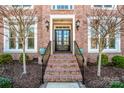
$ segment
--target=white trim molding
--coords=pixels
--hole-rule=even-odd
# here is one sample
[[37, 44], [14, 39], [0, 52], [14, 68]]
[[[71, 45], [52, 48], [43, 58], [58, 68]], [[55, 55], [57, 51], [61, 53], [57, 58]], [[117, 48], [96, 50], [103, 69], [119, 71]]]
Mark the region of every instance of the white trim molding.
[[[50, 15], [50, 41], [53, 41], [53, 19], [59, 19], [57, 18], [62, 19], [70, 19], [70, 17], [73, 21], [73, 23], [71, 24], [73, 24], [72, 28], [73, 26], [72, 30], [73, 34], [73, 54], [76, 54], [74, 52], [74, 48], [75, 34], [75, 15], [72, 15], [66, 14], [64, 15]], [[53, 54], [53, 43], [51, 43], [51, 54]]]

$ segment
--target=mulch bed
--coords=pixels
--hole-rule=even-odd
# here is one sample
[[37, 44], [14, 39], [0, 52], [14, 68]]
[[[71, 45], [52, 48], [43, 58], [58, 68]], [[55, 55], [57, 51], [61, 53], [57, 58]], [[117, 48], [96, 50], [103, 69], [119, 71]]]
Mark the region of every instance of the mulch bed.
[[[41, 69], [41, 65], [40, 65], [36, 63], [31, 63], [27, 64], [27, 74], [22, 76], [23, 69], [22, 68], [22, 64], [19, 63], [19, 62], [15, 62], [11, 64], [6, 64], [5, 67], [7, 68], [2, 74], [0, 71], [0, 76], [7, 77], [11, 79], [12, 79], [13, 83], [13, 87], [16, 88], [36, 88], [40, 87], [41, 83], [41, 75], [42, 77]], [[113, 66], [102, 66], [101, 77], [97, 77], [97, 65], [88, 65], [85, 69], [85, 86], [91, 88], [103, 88], [110, 87], [111, 82], [116, 81], [120, 81], [120, 79], [123, 75], [124, 77], [124, 69], [121, 68], [117, 68]]]
[[93, 88], [103, 88], [110, 87], [110, 84], [114, 81], [120, 81], [120, 79], [123, 75], [124, 77], [124, 69], [120, 68], [117, 68], [113, 66], [102, 66], [101, 71], [101, 77], [97, 77], [97, 65], [88, 65], [85, 69], [85, 83], [86, 87]]
[[22, 68], [22, 64], [19, 63], [19, 62], [15, 62], [11, 64], [8, 64], [4, 65], [8, 68], [2, 73], [0, 73], [0, 76], [7, 77], [11, 79], [12, 79], [13, 83], [13, 87], [18, 88], [36, 88], [40, 86], [41, 84], [41, 75], [42, 77], [41, 72], [41, 65], [37, 64], [38, 63], [33, 63], [27, 64], [27, 73], [26, 75], [22, 75], [23, 70]]

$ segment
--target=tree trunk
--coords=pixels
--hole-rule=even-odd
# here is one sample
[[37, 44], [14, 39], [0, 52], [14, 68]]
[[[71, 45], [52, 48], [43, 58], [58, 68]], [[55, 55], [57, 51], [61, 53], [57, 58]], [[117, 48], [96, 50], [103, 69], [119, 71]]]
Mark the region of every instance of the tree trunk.
[[26, 57], [25, 50], [25, 44], [24, 42], [23, 49], [23, 74], [26, 74], [27, 73], [26, 66], [26, 60], [25, 55]]
[[84, 57], [84, 66], [87, 67], [87, 60], [85, 56]]
[[26, 68], [26, 61], [25, 56], [25, 52], [23, 52], [23, 74], [26, 74], [27, 73]]
[[101, 75], [101, 58], [102, 52], [100, 50], [98, 60], [98, 65], [97, 76], [100, 77]]

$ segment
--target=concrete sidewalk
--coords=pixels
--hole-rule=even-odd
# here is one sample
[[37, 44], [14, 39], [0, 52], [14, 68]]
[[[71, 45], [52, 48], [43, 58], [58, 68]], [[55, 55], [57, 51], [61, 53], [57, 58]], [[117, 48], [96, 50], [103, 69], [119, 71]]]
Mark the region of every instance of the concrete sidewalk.
[[82, 85], [81, 82], [50, 82], [46, 83], [39, 88], [85, 88], [85, 85]]

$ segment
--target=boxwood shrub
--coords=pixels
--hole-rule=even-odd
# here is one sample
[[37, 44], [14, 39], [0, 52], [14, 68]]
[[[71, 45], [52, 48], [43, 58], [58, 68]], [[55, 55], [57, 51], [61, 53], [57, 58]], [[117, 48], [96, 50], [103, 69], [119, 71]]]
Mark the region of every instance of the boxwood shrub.
[[118, 82], [112, 82], [111, 87], [112, 88], [124, 88], [124, 83]]
[[12, 82], [9, 78], [0, 77], [0, 88], [12, 88], [13, 87]]
[[123, 68], [124, 68], [124, 56], [117, 55], [112, 57], [112, 61], [116, 67]]
[[[108, 55], [106, 54], [102, 54], [101, 57], [101, 64], [104, 66], [109, 64], [108, 57]], [[98, 65], [98, 60], [99, 56], [97, 59], [97, 63]]]
[[13, 58], [12, 58], [11, 54], [0, 54], [0, 64], [9, 63], [13, 62]]

